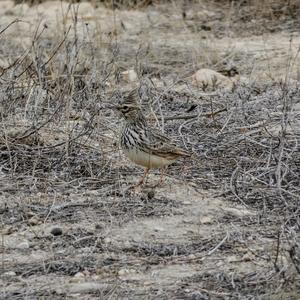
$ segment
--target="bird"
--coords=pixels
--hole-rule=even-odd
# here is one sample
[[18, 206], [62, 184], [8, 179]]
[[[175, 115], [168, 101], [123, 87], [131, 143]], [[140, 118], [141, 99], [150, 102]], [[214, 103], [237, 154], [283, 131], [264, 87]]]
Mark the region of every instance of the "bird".
[[159, 183], [160, 185], [163, 181], [164, 172], [166, 167], [181, 158], [187, 158], [193, 156], [190, 152], [177, 146], [176, 143], [157, 129], [153, 128], [148, 124], [146, 119], [137, 100], [138, 96], [136, 88], [123, 97], [121, 102], [113, 107], [122, 117], [124, 121], [120, 136], [120, 145], [123, 152], [132, 162], [140, 166], [144, 167], [144, 174], [137, 184], [136, 187], [143, 185], [149, 173], [150, 169], [161, 169], [161, 174]]

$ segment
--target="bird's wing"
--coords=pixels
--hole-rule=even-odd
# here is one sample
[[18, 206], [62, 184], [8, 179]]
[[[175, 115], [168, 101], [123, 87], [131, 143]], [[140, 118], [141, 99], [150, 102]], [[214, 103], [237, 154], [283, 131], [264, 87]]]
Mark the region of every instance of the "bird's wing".
[[146, 153], [156, 154], [159, 156], [163, 156], [167, 158], [174, 159], [175, 159], [182, 156], [183, 157], [190, 157], [191, 155], [192, 154], [185, 150], [178, 147], [175, 142], [169, 139], [168, 137], [158, 130], [151, 128], [150, 130], [150, 127], [147, 131], [147, 136], [146, 134], [148, 141], [144, 144], [145, 148], [144, 151], [148, 152]]

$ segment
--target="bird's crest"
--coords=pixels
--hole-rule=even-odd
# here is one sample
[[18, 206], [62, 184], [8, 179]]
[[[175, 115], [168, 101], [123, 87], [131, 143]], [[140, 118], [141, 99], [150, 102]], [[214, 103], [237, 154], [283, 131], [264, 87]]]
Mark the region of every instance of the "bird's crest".
[[122, 99], [117, 107], [116, 106], [117, 110], [121, 112], [123, 116], [127, 121], [131, 120], [143, 119], [140, 106], [138, 99], [139, 99], [138, 90], [137, 88], [128, 92], [124, 92], [123, 95]]
[[120, 105], [124, 105], [137, 106], [138, 108], [139, 104], [138, 102], [139, 96], [138, 89], [137, 88], [123, 94], [123, 99], [120, 104]]

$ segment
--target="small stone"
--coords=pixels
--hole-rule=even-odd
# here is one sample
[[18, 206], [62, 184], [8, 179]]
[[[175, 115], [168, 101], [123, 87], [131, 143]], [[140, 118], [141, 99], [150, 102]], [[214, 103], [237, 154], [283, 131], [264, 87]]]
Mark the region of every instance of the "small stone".
[[96, 225], [95, 223], [95, 228], [96, 230], [100, 230], [104, 228], [105, 226], [105, 224], [103, 223], [97, 223]]
[[85, 276], [82, 272], [79, 272], [75, 274], [70, 280], [71, 283], [78, 283], [84, 280]]
[[84, 273], [80, 272], [78, 272], [73, 276], [79, 278], [84, 278], [85, 277]]
[[199, 69], [195, 74], [191, 76], [192, 84], [201, 88], [204, 90], [209, 89], [211, 90], [222, 89], [229, 91], [231, 91], [234, 85], [232, 80], [220, 73], [210, 69]]
[[33, 217], [36, 216], [34, 212], [30, 211], [28, 212], [27, 213], [28, 218], [29, 217]]
[[129, 270], [125, 269], [122, 269], [118, 271], [118, 275], [121, 276], [123, 276], [129, 273]]
[[155, 226], [154, 231], [158, 232], [162, 232], [166, 230], [165, 229], [161, 227], [156, 227]]
[[62, 235], [63, 231], [62, 232], [62, 228], [58, 227], [53, 227], [50, 232], [53, 236], [57, 236]]
[[212, 224], [213, 223], [213, 219], [212, 218], [208, 216], [205, 216], [200, 219], [201, 224]]
[[2, 274], [5, 276], [11, 277], [16, 276], [16, 273], [13, 271], [9, 271]]
[[104, 243], [108, 244], [112, 242], [113, 241], [109, 238], [108, 237], [104, 238], [103, 242], [104, 240]]
[[28, 221], [28, 224], [34, 226], [34, 225], [38, 225], [39, 223], [39, 218], [36, 216], [31, 217]]
[[138, 272], [134, 269], [129, 269], [128, 272], [132, 274], [134, 274]]
[[29, 249], [30, 247], [29, 242], [28, 241], [24, 241], [20, 243], [15, 247], [18, 249]]
[[72, 283], [79, 283], [85, 280], [83, 279], [79, 277], [80, 278], [76, 277], [72, 277], [74, 278], [70, 278], [69, 282]]
[[137, 73], [132, 69], [128, 69], [130, 70], [123, 71], [121, 74], [123, 79], [128, 82], [135, 82], [138, 78]]
[[149, 200], [154, 198], [155, 194], [154, 190], [150, 190], [147, 195], [147, 196]]
[[85, 270], [82, 272], [84, 276], [90, 276], [91, 275], [90, 271], [86, 270]]
[[186, 205], [191, 205], [191, 201], [183, 201], [183, 204]]
[[253, 259], [253, 255], [251, 253], [247, 253], [243, 255], [245, 256], [242, 257], [242, 261], [251, 261]]
[[190, 254], [189, 256], [188, 254], [188, 259], [192, 260], [196, 259], [196, 256], [194, 254]]
[[133, 246], [131, 244], [128, 240], [124, 242], [124, 248], [130, 248]]

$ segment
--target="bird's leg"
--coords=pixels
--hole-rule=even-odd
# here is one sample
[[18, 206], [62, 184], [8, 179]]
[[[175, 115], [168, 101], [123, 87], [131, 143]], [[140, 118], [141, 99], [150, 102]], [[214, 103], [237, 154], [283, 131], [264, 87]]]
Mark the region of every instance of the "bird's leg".
[[163, 182], [165, 177], [165, 174], [167, 167], [162, 167], [161, 170], [160, 179], [159, 184], [160, 186]]
[[134, 192], [137, 193], [139, 193], [141, 191], [141, 187], [144, 183], [145, 179], [147, 176], [149, 172], [149, 168], [146, 168], [142, 177], [134, 188]]
[[154, 185], [154, 187], [158, 187], [159, 186], [163, 183], [165, 176], [165, 172], [167, 168], [166, 165], [164, 168], [163, 166], [160, 170], [160, 179], [158, 183]]
[[138, 187], [140, 186], [143, 185], [144, 182], [149, 173], [149, 168], [146, 168], [142, 177], [139, 181], [137, 185], [135, 186]]

